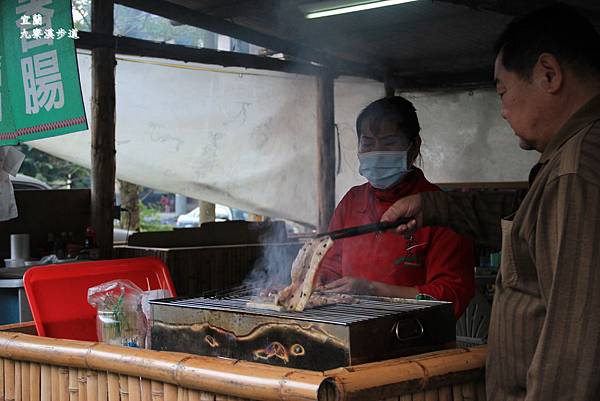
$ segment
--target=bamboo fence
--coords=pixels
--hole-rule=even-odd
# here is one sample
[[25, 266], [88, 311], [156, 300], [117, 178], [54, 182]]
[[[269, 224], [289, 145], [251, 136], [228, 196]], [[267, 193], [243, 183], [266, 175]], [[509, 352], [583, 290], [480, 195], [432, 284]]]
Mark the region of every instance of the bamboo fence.
[[49, 338], [15, 332], [4, 331], [0, 326], [0, 401], [241, 401], [245, 400], [334, 401], [368, 400], [375, 401], [485, 401], [483, 372], [486, 348], [456, 349], [321, 372], [284, 368], [249, 362], [176, 353], [142, 350], [97, 343]]

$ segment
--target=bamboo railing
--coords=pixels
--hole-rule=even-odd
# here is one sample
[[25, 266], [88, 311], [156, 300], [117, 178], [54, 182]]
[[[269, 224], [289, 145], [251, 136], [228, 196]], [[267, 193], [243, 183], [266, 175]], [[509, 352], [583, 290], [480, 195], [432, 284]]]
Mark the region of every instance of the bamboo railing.
[[378, 401], [486, 401], [483, 383], [484, 348], [457, 349], [321, 372], [284, 368], [249, 362], [176, 353], [142, 350], [97, 343], [47, 338], [15, 332], [0, 331], [0, 401], [240, 401], [244, 400], [337, 401], [369, 400]]
[[428, 401], [485, 401], [484, 369], [486, 349], [482, 347], [465, 349], [454, 349], [418, 355], [412, 357], [395, 359], [351, 367], [337, 369], [325, 372], [326, 376], [335, 378], [345, 401], [361, 400]]

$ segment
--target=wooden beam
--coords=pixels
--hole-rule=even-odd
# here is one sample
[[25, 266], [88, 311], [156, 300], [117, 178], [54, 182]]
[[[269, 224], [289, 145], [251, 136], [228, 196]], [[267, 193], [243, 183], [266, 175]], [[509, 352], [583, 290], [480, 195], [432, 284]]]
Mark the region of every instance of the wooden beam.
[[530, 0], [526, 1], [518, 0], [435, 0], [442, 2], [450, 3], [458, 5], [463, 5], [473, 9], [490, 11], [513, 16], [525, 14], [536, 9], [550, 4], [556, 1], [551, 0]]
[[116, 3], [166, 18], [187, 25], [196, 27], [238, 39], [308, 61], [316, 62], [333, 70], [340, 75], [349, 75], [366, 77], [378, 80], [383, 80], [383, 71], [380, 67], [341, 59], [325, 52], [297, 43], [271, 35], [266, 34], [202, 12], [161, 0], [116, 0]]
[[387, 80], [387, 86], [392, 87], [400, 91], [420, 90], [457, 89], [462, 89], [466, 90], [471, 89], [493, 87], [493, 66], [469, 71], [462, 72], [409, 74], [396, 75]]
[[334, 119], [334, 80], [331, 75], [325, 74], [316, 77], [317, 89], [317, 148], [318, 152], [317, 167], [317, 181], [318, 219], [318, 228], [320, 232], [326, 232], [335, 208], [335, 142]]
[[[96, 232], [100, 259], [112, 259], [113, 243], [113, 210], [115, 194], [115, 68], [115, 51], [110, 47], [97, 47], [92, 50], [92, 118], [91, 136], [92, 186], [91, 190], [92, 226]], [[114, 0], [92, 0], [92, 31], [101, 34], [112, 35], [114, 25], [113, 12]]]
[[74, 42], [78, 48], [90, 50], [99, 47], [106, 47], [113, 48], [117, 54], [159, 58], [189, 62], [219, 65], [227, 67], [240, 67], [310, 75], [321, 74], [326, 69], [311, 64], [246, 54], [202, 48], [201, 49], [178, 45], [154, 42], [145, 40], [86, 32], [79, 32], [80, 39]]
[[[556, 3], [556, 0], [530, 0], [526, 1], [520, 0], [434, 0], [439, 2], [449, 3], [466, 6], [473, 9], [489, 11], [512, 16], [525, 15], [537, 9]], [[581, 13], [589, 19], [597, 23], [600, 22], [600, 7], [596, 1], [583, 1], [581, 2], [571, 2]]]

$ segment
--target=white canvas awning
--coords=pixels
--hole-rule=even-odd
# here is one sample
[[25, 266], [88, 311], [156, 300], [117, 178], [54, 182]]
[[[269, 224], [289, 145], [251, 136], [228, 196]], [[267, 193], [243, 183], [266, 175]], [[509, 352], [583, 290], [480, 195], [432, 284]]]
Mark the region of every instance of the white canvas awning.
[[[316, 191], [316, 85], [314, 77], [254, 70], [217, 67], [143, 58], [118, 58], [116, 78], [117, 124], [116, 129], [117, 177], [134, 183], [262, 214], [317, 225]], [[516, 139], [500, 116], [497, 97], [490, 89], [472, 92], [414, 93], [405, 95], [415, 103], [422, 127], [424, 172], [433, 182], [500, 181], [524, 180], [537, 156], [518, 150]], [[355, 119], [361, 108], [384, 94], [383, 84], [372, 81], [342, 77], [335, 82], [335, 119], [340, 135], [340, 171], [336, 178], [336, 197], [338, 201], [351, 186], [365, 181], [357, 174]], [[50, 154], [84, 166], [90, 167], [90, 132], [82, 132], [61, 137], [35, 141], [31, 145]], [[90, 71], [91, 56], [79, 53], [78, 59], [88, 118], [91, 93]]]

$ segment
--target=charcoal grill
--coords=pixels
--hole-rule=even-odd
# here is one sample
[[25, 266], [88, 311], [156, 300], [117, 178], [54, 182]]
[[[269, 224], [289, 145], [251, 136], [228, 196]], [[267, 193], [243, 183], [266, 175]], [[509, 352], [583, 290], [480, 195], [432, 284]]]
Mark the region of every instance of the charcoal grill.
[[356, 304], [330, 304], [299, 312], [283, 312], [250, 308], [245, 305], [252, 299], [251, 295], [226, 296], [177, 298], [151, 301], [153, 319], [152, 324], [152, 349], [192, 353], [202, 355], [240, 359], [280, 366], [321, 371], [338, 367], [347, 366], [436, 350], [453, 346], [455, 342], [455, 323], [451, 302], [422, 301], [359, 296]]

